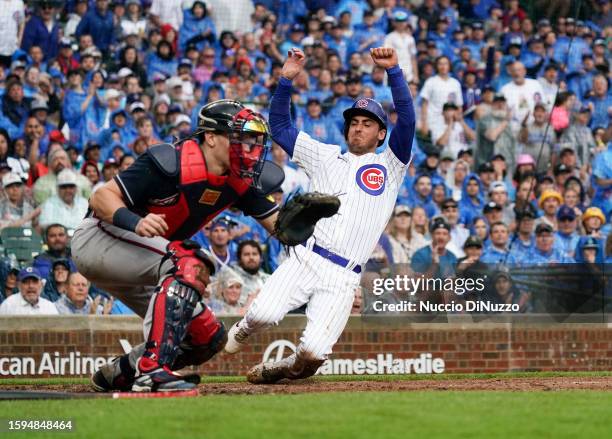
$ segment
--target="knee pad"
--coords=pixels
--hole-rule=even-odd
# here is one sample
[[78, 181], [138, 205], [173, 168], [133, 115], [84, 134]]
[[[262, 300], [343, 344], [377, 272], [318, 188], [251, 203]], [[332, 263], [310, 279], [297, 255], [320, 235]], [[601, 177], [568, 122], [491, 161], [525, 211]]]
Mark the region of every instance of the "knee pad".
[[171, 274], [180, 282], [193, 288], [202, 295], [207, 285], [210, 281], [210, 276], [215, 273], [215, 266], [211, 259], [202, 251], [199, 244], [194, 241], [188, 240], [182, 241], [174, 241], [168, 244], [168, 252], [162, 261], [161, 266], [169, 257], [173, 264], [173, 268]]
[[195, 345], [203, 345], [211, 343], [214, 338], [219, 331], [225, 332], [223, 325], [216, 317], [214, 313], [204, 303], [200, 302], [200, 304], [203, 308], [202, 312], [199, 313], [193, 317], [188, 327], [186, 340]]

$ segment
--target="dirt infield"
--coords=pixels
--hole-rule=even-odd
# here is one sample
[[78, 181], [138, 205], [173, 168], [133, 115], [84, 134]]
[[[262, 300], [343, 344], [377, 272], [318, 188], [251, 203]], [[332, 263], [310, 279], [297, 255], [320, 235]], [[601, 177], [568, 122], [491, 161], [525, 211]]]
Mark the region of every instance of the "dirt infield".
[[[585, 390], [612, 391], [612, 376], [603, 377], [542, 377], [526, 378], [454, 379], [378, 381], [322, 381], [311, 379], [273, 385], [253, 385], [244, 382], [236, 383], [206, 383], [199, 386], [200, 395], [216, 395], [220, 394], [233, 395], [289, 394], [335, 392], [400, 391], [538, 391]], [[93, 392], [89, 386], [80, 384], [64, 385], [9, 385], [0, 387], [0, 391], [49, 391], [83, 393]]]

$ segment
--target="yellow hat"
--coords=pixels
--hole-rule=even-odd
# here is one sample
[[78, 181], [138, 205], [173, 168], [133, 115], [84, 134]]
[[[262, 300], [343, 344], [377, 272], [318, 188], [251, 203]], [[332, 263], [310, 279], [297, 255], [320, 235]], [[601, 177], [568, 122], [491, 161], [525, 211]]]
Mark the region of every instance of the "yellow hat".
[[544, 191], [543, 191], [539, 198], [538, 205], [541, 209], [544, 201], [549, 198], [556, 198], [560, 205], [561, 204], [563, 203], [563, 199], [560, 193], [554, 190], [548, 189]]
[[588, 207], [582, 216], [582, 220], [583, 224], [587, 219], [594, 217], [599, 218], [601, 221], [602, 225], [606, 223], [606, 219], [601, 209], [597, 207]]

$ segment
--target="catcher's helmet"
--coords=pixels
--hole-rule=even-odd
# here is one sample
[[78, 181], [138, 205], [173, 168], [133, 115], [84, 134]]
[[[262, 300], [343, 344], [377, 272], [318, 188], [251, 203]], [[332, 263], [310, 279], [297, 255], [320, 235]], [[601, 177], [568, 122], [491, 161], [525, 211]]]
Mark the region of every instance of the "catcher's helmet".
[[[344, 122], [344, 136], [348, 141], [348, 133], [351, 120], [354, 116], [360, 115], [365, 116], [374, 120], [378, 123], [381, 129], [387, 129], [387, 117], [385, 112], [380, 103], [370, 98], [360, 98], [354, 102], [354, 104], [348, 109], [343, 112]], [[384, 143], [384, 139], [378, 142], [378, 147]]]
[[228, 100], [218, 100], [204, 106], [200, 109], [198, 117], [198, 126], [195, 134], [199, 136], [206, 132], [228, 133], [230, 142], [230, 154], [231, 170], [242, 178], [249, 179], [255, 187], [259, 187], [259, 176], [262, 170], [270, 138], [270, 129], [264, 117], [247, 108], [238, 101]]
[[232, 131], [233, 121], [234, 117], [242, 110], [245, 108], [240, 102], [226, 99], [212, 102], [202, 107], [199, 112], [198, 119], [198, 123], [197, 127], [198, 131], [213, 131], [228, 132]]
[[232, 100], [224, 99], [209, 103], [201, 108], [199, 112], [196, 133], [199, 134], [203, 131], [210, 131], [234, 134], [238, 137], [245, 134], [260, 135], [264, 136], [264, 146], [270, 138], [270, 129], [264, 117], [260, 114], [252, 111], [239, 102]]

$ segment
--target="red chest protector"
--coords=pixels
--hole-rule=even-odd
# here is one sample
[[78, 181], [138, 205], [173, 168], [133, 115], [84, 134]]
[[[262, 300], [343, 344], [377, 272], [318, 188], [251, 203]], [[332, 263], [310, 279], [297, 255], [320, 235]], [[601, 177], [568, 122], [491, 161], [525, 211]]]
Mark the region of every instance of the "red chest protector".
[[200, 230], [203, 226], [228, 207], [235, 203], [250, 187], [250, 182], [233, 175], [225, 176], [220, 176], [208, 173], [205, 159], [200, 147], [194, 140], [188, 140], [175, 147], [168, 144], [156, 145], [147, 151], [159, 169], [169, 178], [177, 179], [177, 194], [168, 205], [147, 205], [147, 212], [159, 214], [164, 214], [169, 228], [164, 237], [170, 240], [177, 240], [188, 239]]

